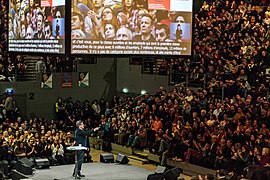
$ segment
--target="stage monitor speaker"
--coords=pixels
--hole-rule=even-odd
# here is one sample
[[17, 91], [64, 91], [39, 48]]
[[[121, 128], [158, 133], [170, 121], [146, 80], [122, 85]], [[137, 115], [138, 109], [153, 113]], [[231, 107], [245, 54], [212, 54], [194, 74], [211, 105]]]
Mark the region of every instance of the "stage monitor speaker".
[[114, 163], [114, 158], [113, 154], [109, 153], [105, 154], [100, 154], [100, 162], [107, 163]]
[[23, 163], [19, 163], [17, 162], [15, 166], [15, 169], [21, 173], [23, 173], [25, 175], [32, 175], [33, 173], [33, 169], [27, 165]]
[[5, 177], [5, 176], [1, 170], [0, 172], [0, 179], [4, 179]]
[[181, 172], [180, 168], [172, 168], [174, 169], [167, 170], [167, 171], [163, 173], [164, 177], [165, 180], [177, 180], [177, 179], [179, 176]]
[[50, 167], [50, 163], [48, 159], [46, 158], [38, 158], [40, 159], [35, 159], [36, 167], [38, 169], [45, 169]]
[[34, 167], [34, 163], [26, 157], [22, 158], [17, 161], [20, 163], [22, 163], [30, 167]]
[[16, 170], [13, 169], [11, 172], [11, 174], [12, 180], [17, 180], [26, 179], [29, 178], [25, 175], [21, 173]]
[[119, 153], [116, 159], [116, 163], [123, 164], [128, 164], [129, 160], [125, 155]]
[[157, 174], [152, 174], [148, 175], [147, 180], [164, 180], [164, 175], [161, 173], [155, 173]]
[[164, 173], [166, 171], [166, 167], [162, 166], [159, 166], [159, 164], [156, 168], [155, 173]]

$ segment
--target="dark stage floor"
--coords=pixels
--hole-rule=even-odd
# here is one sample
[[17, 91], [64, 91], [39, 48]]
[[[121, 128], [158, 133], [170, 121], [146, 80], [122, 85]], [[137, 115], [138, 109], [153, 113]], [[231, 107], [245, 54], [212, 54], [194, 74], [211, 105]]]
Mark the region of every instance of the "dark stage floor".
[[[152, 172], [147, 170], [136, 166], [130, 165], [122, 165], [111, 163], [108, 164], [104, 163], [84, 163], [82, 169], [82, 174], [86, 175], [87, 176], [81, 179], [86, 180], [145, 180], [149, 174], [154, 173]], [[62, 166], [53, 166], [48, 169], [37, 170], [35, 171], [33, 176], [29, 177], [32, 179], [41, 180], [52, 180], [56, 179], [63, 180], [70, 180], [75, 179], [72, 175], [74, 165], [66, 165]]]

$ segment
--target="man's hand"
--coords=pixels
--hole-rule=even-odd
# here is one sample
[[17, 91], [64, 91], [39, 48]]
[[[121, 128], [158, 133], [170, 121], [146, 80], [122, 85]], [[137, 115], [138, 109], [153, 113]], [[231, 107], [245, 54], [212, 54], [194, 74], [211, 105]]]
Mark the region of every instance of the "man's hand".
[[101, 127], [98, 127], [94, 128], [94, 131], [98, 131], [100, 128]]

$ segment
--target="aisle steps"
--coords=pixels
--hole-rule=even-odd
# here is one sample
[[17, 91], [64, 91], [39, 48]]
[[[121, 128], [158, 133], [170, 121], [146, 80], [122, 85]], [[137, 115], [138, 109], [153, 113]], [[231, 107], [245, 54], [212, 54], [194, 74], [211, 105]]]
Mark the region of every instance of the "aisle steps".
[[[139, 150], [135, 149], [133, 150], [124, 146], [112, 143], [112, 153], [116, 154], [120, 153], [126, 156], [130, 159], [138, 162], [142, 164], [147, 164], [151, 162], [159, 163], [159, 159], [160, 157], [158, 155], [150, 153], [148, 150]], [[170, 159], [167, 159], [166, 161], [166, 165], [173, 167], [177, 167], [183, 170], [183, 174], [189, 175], [191, 176], [202, 175], [211, 174], [215, 175], [216, 174], [216, 170], [211, 169], [196, 165], [185, 162], [181, 162]]]

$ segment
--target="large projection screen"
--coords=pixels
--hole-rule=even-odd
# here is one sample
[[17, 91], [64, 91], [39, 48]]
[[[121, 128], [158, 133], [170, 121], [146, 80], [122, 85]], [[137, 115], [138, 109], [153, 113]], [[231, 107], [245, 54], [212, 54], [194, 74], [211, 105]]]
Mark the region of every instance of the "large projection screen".
[[96, 54], [151, 55], [191, 55], [192, 39], [192, 32], [193, 0], [72, 0], [71, 21], [71, 54]]
[[8, 52], [24, 52], [28, 53], [32, 52], [37, 53], [46, 53], [65, 54], [65, 0], [9, 0], [9, 29]]

